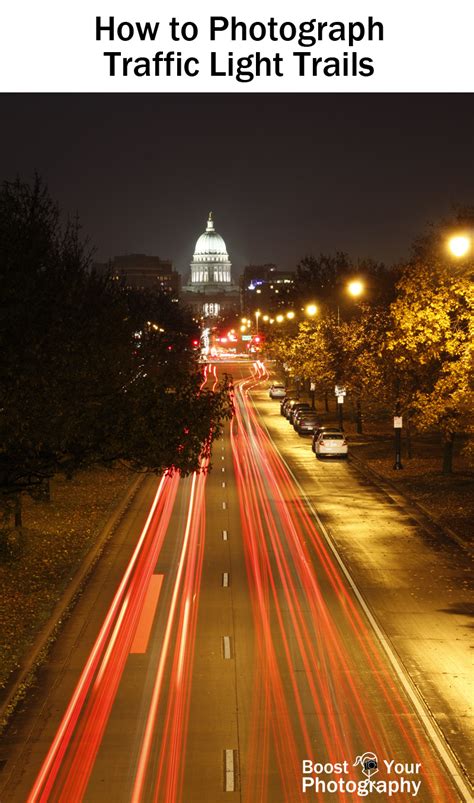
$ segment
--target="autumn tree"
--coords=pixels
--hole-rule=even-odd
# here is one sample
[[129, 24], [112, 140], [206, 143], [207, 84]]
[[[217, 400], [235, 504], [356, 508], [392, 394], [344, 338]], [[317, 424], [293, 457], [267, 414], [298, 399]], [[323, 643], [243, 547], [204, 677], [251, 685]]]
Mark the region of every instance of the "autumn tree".
[[409, 377], [413, 387], [413, 407], [415, 423], [420, 430], [440, 429], [443, 441], [443, 473], [452, 472], [453, 446], [456, 432], [467, 429], [470, 408], [472, 410], [472, 370], [474, 323], [473, 314], [473, 288], [469, 280], [451, 275], [445, 264], [433, 259], [429, 262], [416, 262], [408, 267], [398, 285], [398, 297], [391, 307], [393, 325], [387, 336], [387, 350], [392, 352], [394, 361], [402, 376]]

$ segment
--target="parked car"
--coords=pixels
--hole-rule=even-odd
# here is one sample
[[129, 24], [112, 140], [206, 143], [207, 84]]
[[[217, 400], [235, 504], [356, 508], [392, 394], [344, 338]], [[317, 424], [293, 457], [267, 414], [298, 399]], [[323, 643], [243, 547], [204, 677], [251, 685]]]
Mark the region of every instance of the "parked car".
[[319, 435], [315, 445], [315, 450], [316, 458], [327, 457], [340, 457], [347, 458], [348, 450], [347, 442], [343, 432], [330, 430], [326, 430]]
[[314, 411], [309, 404], [308, 406], [297, 407], [293, 408], [292, 412], [292, 416], [293, 420], [292, 421], [294, 427], [298, 419], [302, 414], [307, 413], [312, 413], [316, 415], [318, 414]]
[[285, 387], [282, 383], [273, 383], [269, 390], [269, 397], [272, 399], [280, 398], [285, 398], [286, 394]]
[[281, 400], [280, 405], [280, 411], [281, 415], [286, 416], [286, 407], [288, 403], [292, 400], [296, 400], [296, 398], [292, 396], [286, 396]]
[[288, 419], [293, 426], [294, 420], [294, 414], [300, 410], [307, 409], [307, 410], [311, 409], [310, 404], [306, 402], [298, 402], [292, 406], [289, 413]]
[[283, 409], [283, 414], [288, 420], [291, 409], [295, 404], [299, 403], [299, 399], [297, 398], [289, 398], [285, 403]]
[[343, 431], [339, 428], [334, 426], [320, 426], [314, 428], [311, 447], [313, 452], [315, 452], [315, 446], [318, 438], [320, 434], [326, 431], [339, 432]]
[[311, 410], [304, 410], [295, 415], [294, 430], [300, 435], [312, 435], [314, 430], [318, 423], [318, 414]]

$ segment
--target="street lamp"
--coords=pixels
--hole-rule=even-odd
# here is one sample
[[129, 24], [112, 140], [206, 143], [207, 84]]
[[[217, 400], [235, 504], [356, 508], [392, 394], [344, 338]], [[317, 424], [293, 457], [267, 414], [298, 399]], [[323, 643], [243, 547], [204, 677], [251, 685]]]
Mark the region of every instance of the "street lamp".
[[261, 314], [260, 310], [256, 310], [255, 312], [256, 324], [256, 332], [257, 336], [259, 332], [259, 323], [258, 325], [259, 318]]
[[318, 311], [318, 308], [316, 304], [312, 303], [311, 303], [306, 306], [305, 310], [307, 315], [312, 317], [316, 315]]
[[285, 317], [281, 314], [280, 314], [276, 316], [276, 321], [279, 323], [283, 322], [284, 318]]
[[362, 281], [358, 279], [356, 279], [349, 282], [347, 286], [347, 290], [350, 295], [354, 298], [358, 298], [362, 294], [364, 290], [364, 285]]
[[289, 310], [291, 311], [287, 312], [287, 316], [286, 314], [287, 319], [291, 320], [294, 319], [295, 315], [294, 311]]
[[468, 255], [471, 249], [472, 244], [471, 239], [468, 235], [464, 234], [459, 234], [451, 236], [448, 240], [448, 248], [451, 254], [457, 258], [462, 258]]

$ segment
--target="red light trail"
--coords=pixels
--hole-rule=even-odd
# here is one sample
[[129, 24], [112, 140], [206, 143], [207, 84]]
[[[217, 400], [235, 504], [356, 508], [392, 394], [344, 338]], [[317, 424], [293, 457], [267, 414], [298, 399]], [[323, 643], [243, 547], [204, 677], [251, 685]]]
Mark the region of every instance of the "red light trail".
[[[249, 393], [268, 377], [264, 363], [255, 361], [251, 378], [235, 382], [235, 413], [230, 430], [243, 547], [252, 612], [255, 665], [238, 667], [253, 678], [249, 718], [240, 758], [243, 803], [274, 803], [268, 779], [276, 773], [284, 802], [302, 803], [306, 798], [301, 789], [302, 760], [314, 758], [334, 763], [349, 759], [351, 781], [362, 779], [352, 764], [356, 756], [370, 749], [383, 758], [422, 763], [423, 800], [455, 802], [440, 761], [324, 538], [320, 535], [296, 484], [258, 416]], [[27, 802], [52, 801], [76, 803], [84, 800], [128, 661], [152, 651], [143, 727], [138, 723], [138, 748], [130, 758], [130, 802], [182, 803], [199, 604], [206, 537], [206, 461], [202, 462], [203, 471], [180, 483], [179, 475], [162, 476], [143, 530]], [[157, 564], [170, 531], [176, 545], [173, 571], [163, 574]], [[162, 605], [162, 636], [154, 653], [149, 646], [155, 613]], [[180, 499], [185, 514], [177, 541], [171, 525]], [[218, 387], [217, 366], [204, 366], [203, 383]], [[344, 801], [347, 796], [338, 790], [330, 799]], [[315, 800], [327, 800], [323, 793], [313, 792]]]
[[[266, 374], [263, 364], [257, 361], [254, 365], [254, 378], [236, 383], [236, 415], [230, 427], [249, 585], [252, 600], [257, 648], [257, 666], [249, 744], [249, 763], [243, 798], [247, 803], [263, 803], [269, 799], [267, 785], [270, 748], [274, 748], [285, 800], [297, 801], [306, 799], [301, 791], [301, 760], [316, 754], [333, 763], [355, 756], [369, 748], [380, 756], [407, 755], [406, 760], [422, 764], [424, 786], [433, 801], [455, 801], [440, 766], [440, 762], [419, 723], [413, 724], [413, 714], [364, 617], [355, 603], [328, 548], [318, 532], [293, 480], [269, 437], [260, 424], [248, 394]], [[320, 742], [315, 746], [313, 723], [316, 718]], [[295, 659], [304, 669], [304, 679], [294, 669]], [[332, 590], [330, 608], [323, 588], [327, 586]], [[286, 659], [283, 665], [276, 660], [278, 651]], [[357, 780], [356, 770], [351, 768], [350, 779]], [[351, 644], [359, 645], [357, 660]], [[343, 800], [345, 795], [340, 792], [334, 796]], [[381, 705], [385, 716], [378, 714]]]

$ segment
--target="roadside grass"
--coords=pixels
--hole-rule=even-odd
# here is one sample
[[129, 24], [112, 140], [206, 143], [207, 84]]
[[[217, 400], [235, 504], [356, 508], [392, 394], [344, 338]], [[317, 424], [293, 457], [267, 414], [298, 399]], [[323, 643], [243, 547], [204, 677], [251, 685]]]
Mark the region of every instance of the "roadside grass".
[[59, 477], [51, 480], [51, 502], [35, 501], [25, 494], [23, 502], [23, 528], [20, 543], [10, 557], [3, 557], [0, 563], [0, 690], [5, 686], [13, 672], [18, 668], [41, 628], [48, 619], [82, 561], [101, 531], [113, 509], [127, 490], [134, 476], [124, 469], [95, 469], [79, 473], [71, 482]]

